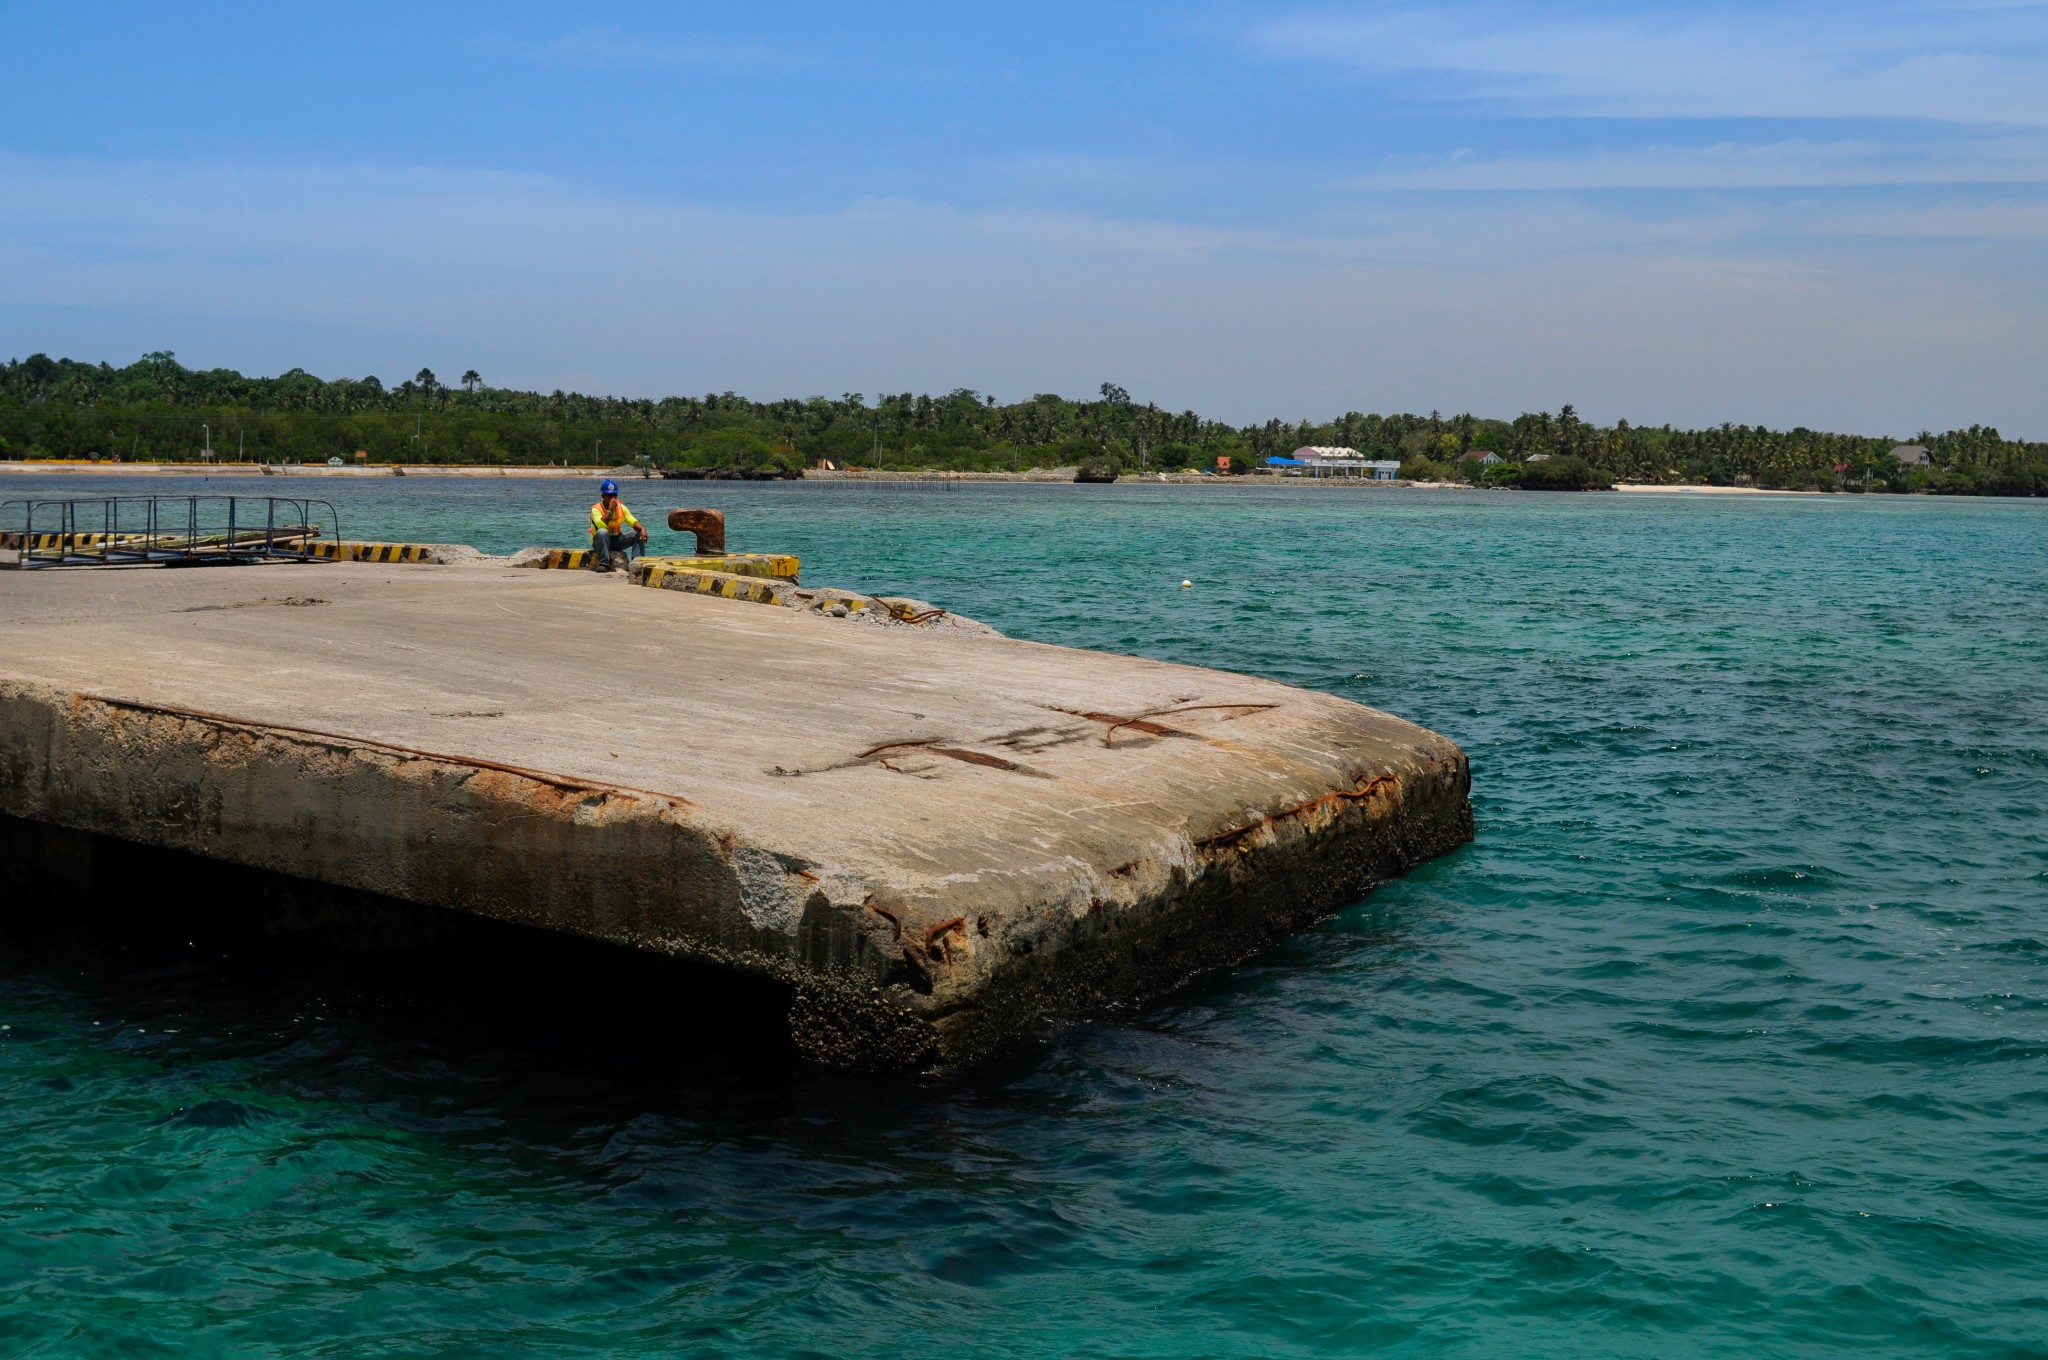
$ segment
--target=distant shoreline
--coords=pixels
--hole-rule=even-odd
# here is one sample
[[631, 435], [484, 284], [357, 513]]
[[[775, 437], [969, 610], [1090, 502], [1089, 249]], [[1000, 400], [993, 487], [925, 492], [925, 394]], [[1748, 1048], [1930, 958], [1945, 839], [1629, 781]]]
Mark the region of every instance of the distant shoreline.
[[[610, 477], [622, 480], [666, 480], [640, 467], [567, 467], [451, 464], [269, 467], [253, 463], [96, 463], [65, 460], [0, 461], [0, 474], [32, 475], [193, 476], [374, 479], [406, 478], [573, 478]], [[847, 469], [807, 470], [801, 480], [813, 482], [882, 482], [1075, 484], [1077, 466], [1006, 471]], [[1282, 478], [1270, 476], [1228, 476], [1182, 471], [1133, 473], [1117, 478], [1122, 483], [1197, 485], [1214, 487], [1279, 484], [1384, 489], [1400, 486], [1472, 490], [1463, 483], [1392, 482], [1353, 478]], [[674, 480], [703, 485], [729, 485], [744, 479], [680, 478]]]
[[644, 477], [644, 469], [629, 467], [559, 467], [460, 465], [270, 466], [254, 463], [229, 463], [83, 462], [75, 460], [0, 461], [0, 474], [83, 474], [124, 476], [187, 475], [250, 477], [308, 477], [387, 478], [395, 476], [510, 477]]
[[[607, 476], [624, 480], [664, 481], [660, 474], [630, 466], [607, 467], [446, 464], [342, 466], [266, 466], [254, 463], [121, 463], [62, 460], [0, 461], [0, 475], [214, 476], [256, 478], [481, 478], [582, 479]], [[1410, 489], [1471, 491], [1502, 488], [1479, 488], [1465, 483], [1328, 477], [1222, 476], [1202, 472], [1134, 473], [1118, 477], [1120, 483], [1221, 487], [1289, 485], [1376, 491]], [[1074, 466], [1010, 471], [842, 469], [806, 471], [802, 480], [816, 482], [869, 482], [1073, 484], [1077, 470]], [[1610, 490], [1620, 493], [1766, 497], [1907, 494], [1680, 484], [1617, 483]], [[739, 479], [679, 479], [706, 485], [728, 485]]]
[[[623, 480], [664, 480], [659, 473], [635, 466], [556, 466], [448, 464], [384, 464], [331, 466], [265, 465], [254, 463], [122, 463], [67, 460], [0, 461], [0, 475], [102, 475], [125, 476], [180, 475], [255, 477], [388, 478], [392, 477], [533, 478], [572, 478], [611, 477]], [[1072, 484], [1079, 469], [1073, 466], [1007, 471], [845, 469], [805, 471], [802, 480], [818, 482], [955, 482]], [[1269, 483], [1280, 479], [1233, 477], [1185, 472], [1130, 474], [1118, 479], [1127, 482], [1214, 485]], [[742, 479], [676, 479], [718, 485]], [[1339, 479], [1301, 479], [1334, 482]]]

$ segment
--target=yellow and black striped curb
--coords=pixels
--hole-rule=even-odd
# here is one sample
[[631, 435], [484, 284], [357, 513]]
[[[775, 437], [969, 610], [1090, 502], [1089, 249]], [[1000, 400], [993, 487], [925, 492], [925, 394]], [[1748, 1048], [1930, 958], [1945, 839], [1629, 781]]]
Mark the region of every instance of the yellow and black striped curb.
[[643, 568], [651, 570], [656, 566], [671, 570], [698, 570], [741, 576], [796, 580], [801, 562], [793, 554], [749, 553], [694, 556], [657, 556], [642, 559]]
[[712, 595], [721, 598], [773, 605], [839, 617], [870, 612], [886, 615], [900, 623], [923, 626], [946, 614], [944, 610], [918, 610], [904, 602], [830, 588], [800, 588], [792, 582], [677, 566], [656, 558], [637, 576], [640, 585]]
[[656, 560], [638, 574], [639, 584], [654, 588], [687, 591], [764, 604], [788, 605], [794, 589], [782, 581], [699, 569], [678, 569]]
[[316, 542], [305, 545], [303, 551], [309, 556], [335, 560], [386, 563], [431, 561], [435, 545], [352, 542]]
[[25, 539], [28, 548], [32, 550], [68, 547], [124, 546], [143, 543], [147, 536], [139, 533], [126, 533], [110, 534], [102, 532], [56, 533], [41, 533], [25, 535], [17, 531], [0, 532], [0, 548], [21, 550]]
[[[808, 611], [834, 617], [876, 615], [914, 626], [928, 624], [945, 615], [946, 611], [920, 607], [911, 602], [873, 597], [846, 590], [800, 587], [796, 580], [800, 563], [794, 555], [765, 553], [732, 553], [720, 555], [650, 556], [639, 559], [631, 565], [631, 579], [640, 586], [709, 595], [719, 598]], [[578, 569], [593, 565], [596, 555], [593, 549], [533, 549], [521, 553], [518, 565], [531, 568]]]
[[[637, 576], [653, 569], [709, 571], [729, 575], [794, 581], [800, 569], [799, 559], [793, 555], [765, 553], [729, 553], [731, 554], [677, 557], [655, 556], [639, 558], [631, 568]], [[530, 550], [535, 554], [516, 564], [529, 568], [578, 570], [592, 567], [598, 559], [594, 548]]]
[[[794, 555], [762, 553], [733, 553], [716, 556], [644, 557], [635, 562], [633, 569], [637, 574], [658, 567], [671, 570], [699, 570], [739, 576], [794, 580], [799, 573], [800, 561]], [[582, 569], [592, 566], [597, 559], [595, 549], [550, 549], [520, 565], [543, 569]]]
[[812, 590], [793, 590], [790, 602], [793, 607], [839, 616], [872, 610], [886, 612], [887, 607], [880, 600], [853, 592], [827, 588]]
[[539, 558], [519, 565], [545, 569], [580, 569], [590, 566], [597, 558], [593, 549], [551, 549]]
[[57, 550], [91, 555], [91, 550], [153, 549], [181, 551], [199, 548], [237, 549], [259, 547], [289, 550], [311, 536], [304, 528], [278, 531], [238, 531], [233, 536], [223, 533], [194, 536], [166, 533], [41, 533], [27, 535], [17, 532], [0, 532], [0, 549], [21, 549], [25, 538], [30, 552]]

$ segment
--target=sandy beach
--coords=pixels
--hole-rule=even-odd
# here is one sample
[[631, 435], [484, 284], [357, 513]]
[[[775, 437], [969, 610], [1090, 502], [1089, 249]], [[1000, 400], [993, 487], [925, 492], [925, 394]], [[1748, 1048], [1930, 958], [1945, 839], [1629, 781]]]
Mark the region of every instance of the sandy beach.
[[1674, 485], [1618, 483], [1610, 489], [1618, 492], [1755, 496], [1825, 496], [1845, 493], [1808, 490], [1770, 489], [1752, 487], [1681, 484]]

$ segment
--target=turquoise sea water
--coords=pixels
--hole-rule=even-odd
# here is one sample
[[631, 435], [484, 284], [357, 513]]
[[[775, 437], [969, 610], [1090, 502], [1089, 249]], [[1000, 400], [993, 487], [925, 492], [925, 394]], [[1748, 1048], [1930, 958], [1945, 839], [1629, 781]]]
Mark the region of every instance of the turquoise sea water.
[[[1876, 498], [1735, 499], [1230, 487], [628, 486], [636, 509], [714, 503], [732, 515], [734, 546], [799, 551], [807, 580], [922, 596], [1026, 637], [1257, 672], [1377, 705], [1450, 734], [1472, 754], [1479, 839], [1245, 965], [1147, 1009], [1068, 1022], [1000, 1068], [948, 1088], [887, 1088], [707, 1057], [686, 1037], [567, 1024], [545, 996], [492, 1006], [369, 984], [314, 957], [283, 966], [215, 955], [130, 958], [24, 949], [0, 967], [0, 1354], [23, 1356], [2041, 1356], [2048, 1350], [2048, 505]], [[459, 539], [490, 549], [576, 539], [587, 487], [413, 480], [321, 484], [350, 536]]]

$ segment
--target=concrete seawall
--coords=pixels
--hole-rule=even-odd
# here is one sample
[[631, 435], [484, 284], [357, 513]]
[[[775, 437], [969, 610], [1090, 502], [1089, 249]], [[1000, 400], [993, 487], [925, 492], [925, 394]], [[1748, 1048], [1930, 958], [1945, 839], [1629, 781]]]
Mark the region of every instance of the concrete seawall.
[[591, 937], [771, 978], [793, 990], [788, 1022], [799, 1049], [822, 1062], [933, 1071], [977, 1062], [1050, 1011], [1154, 995], [1355, 899], [1373, 883], [1471, 838], [1466, 757], [1444, 737], [1338, 698], [1236, 675], [949, 630], [885, 627], [674, 590], [635, 589], [583, 572], [341, 562], [206, 570], [107, 569], [0, 576], [0, 813], [436, 907]]

